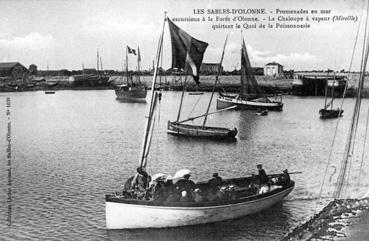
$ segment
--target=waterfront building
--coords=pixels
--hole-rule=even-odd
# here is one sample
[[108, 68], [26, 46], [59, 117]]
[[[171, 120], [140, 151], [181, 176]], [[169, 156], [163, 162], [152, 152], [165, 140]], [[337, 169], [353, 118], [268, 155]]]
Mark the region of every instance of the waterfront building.
[[18, 62], [1, 62], [0, 65], [0, 78], [3, 79], [14, 81], [17, 80], [27, 80], [29, 75], [29, 70], [24, 66]]
[[[216, 74], [218, 71], [218, 63], [202, 63], [200, 69], [200, 73], [203, 74]], [[221, 65], [220, 70], [220, 72], [223, 72], [223, 68]]]
[[270, 76], [274, 77], [283, 76], [283, 66], [280, 64], [276, 62], [272, 62], [267, 64], [264, 66], [264, 75], [266, 76]]

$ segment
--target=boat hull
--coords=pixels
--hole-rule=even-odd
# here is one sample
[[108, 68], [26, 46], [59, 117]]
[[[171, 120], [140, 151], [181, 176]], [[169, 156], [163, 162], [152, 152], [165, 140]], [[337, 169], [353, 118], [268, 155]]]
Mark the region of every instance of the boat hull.
[[168, 121], [167, 133], [172, 135], [188, 137], [213, 139], [224, 140], [236, 139], [235, 138], [238, 132], [236, 128], [232, 129], [217, 127], [205, 127], [194, 125], [180, 124], [176, 122], [172, 122]]
[[217, 222], [236, 218], [259, 212], [272, 206], [279, 202], [292, 191], [293, 185], [289, 187], [270, 195], [252, 200], [247, 199], [236, 203], [212, 206], [207, 206], [189, 207], [183, 206], [179, 207], [146, 205], [140, 205], [115, 201], [108, 198], [106, 198], [106, 225], [107, 229], [125, 229], [148, 228], [158, 228], [182, 226], [194, 225]]
[[341, 117], [344, 111], [339, 109], [332, 110], [326, 109], [322, 109], [319, 111], [320, 117], [320, 118], [324, 119], [328, 119]]
[[283, 109], [283, 103], [278, 101], [270, 102], [258, 102], [250, 100], [244, 100], [240, 99], [237, 97], [233, 98], [224, 96], [219, 96], [217, 99], [217, 109], [222, 109], [230, 107], [236, 105], [238, 110], [250, 110], [265, 109], [275, 111], [282, 111]]
[[140, 102], [144, 102], [146, 101], [147, 89], [144, 85], [138, 85], [136, 86], [125, 86], [117, 88], [115, 88], [115, 93], [117, 97], [118, 100], [127, 101], [127, 102], [131, 101], [133, 102], [137, 101]]

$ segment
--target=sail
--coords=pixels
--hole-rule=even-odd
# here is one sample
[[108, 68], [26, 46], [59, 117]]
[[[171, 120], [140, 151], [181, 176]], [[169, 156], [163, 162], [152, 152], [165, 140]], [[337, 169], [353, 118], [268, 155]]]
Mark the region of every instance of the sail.
[[203, 56], [206, 49], [208, 45], [208, 43], [195, 39], [177, 26], [168, 18], [169, 28], [171, 37], [172, 49], [172, 68], [183, 69], [193, 76], [196, 83], [199, 84], [199, 72], [201, 64], [203, 60]]
[[241, 61], [241, 89], [240, 94], [241, 98], [244, 97], [256, 98], [261, 97], [263, 93], [258, 84], [255, 78], [247, 52], [247, 51], [244, 40], [242, 40]]

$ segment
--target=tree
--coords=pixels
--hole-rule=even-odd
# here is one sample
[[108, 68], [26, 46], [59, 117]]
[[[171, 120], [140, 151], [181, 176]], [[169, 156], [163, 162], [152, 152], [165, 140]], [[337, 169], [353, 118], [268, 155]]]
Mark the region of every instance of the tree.
[[38, 73], [37, 66], [35, 64], [31, 64], [29, 67], [29, 74], [32, 75], [37, 75]]

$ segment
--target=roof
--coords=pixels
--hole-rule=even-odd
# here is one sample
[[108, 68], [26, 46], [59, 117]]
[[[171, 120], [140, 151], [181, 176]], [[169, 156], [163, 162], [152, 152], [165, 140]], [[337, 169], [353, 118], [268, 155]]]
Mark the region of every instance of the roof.
[[18, 62], [3, 62], [1, 63], [0, 61], [0, 69], [5, 70], [9, 70], [18, 64], [21, 64]]
[[275, 65], [284, 66], [276, 62], [270, 62], [272, 63], [267, 63], [266, 66], [269, 65]]

